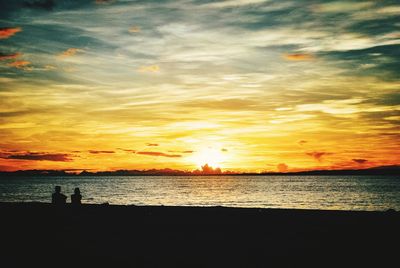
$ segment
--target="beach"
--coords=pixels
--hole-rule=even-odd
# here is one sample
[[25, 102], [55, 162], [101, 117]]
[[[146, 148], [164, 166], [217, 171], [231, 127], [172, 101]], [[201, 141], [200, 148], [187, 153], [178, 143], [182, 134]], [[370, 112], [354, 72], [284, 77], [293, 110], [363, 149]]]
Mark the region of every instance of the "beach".
[[385, 267], [398, 259], [398, 241], [400, 241], [400, 213], [395, 211], [355, 211], [245, 208], [210, 207], [129, 206], [101, 204], [86, 204], [78, 207], [66, 206], [58, 207], [45, 203], [0, 203], [2, 239], [1, 248], [2, 267], [32, 267], [49, 266], [56, 263], [58, 267], [84, 266], [133, 267], [308, 267], [325, 267], [368, 266]]

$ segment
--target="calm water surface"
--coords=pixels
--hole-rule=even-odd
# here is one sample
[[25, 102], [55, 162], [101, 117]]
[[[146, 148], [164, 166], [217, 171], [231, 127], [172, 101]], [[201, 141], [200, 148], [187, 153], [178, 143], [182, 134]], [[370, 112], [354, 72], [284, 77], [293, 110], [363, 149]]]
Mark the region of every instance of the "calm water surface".
[[333, 209], [348, 210], [386, 210], [390, 208], [400, 210], [400, 177], [394, 176], [272, 176], [242, 176], [172, 177], [166, 176], [158, 177], [130, 177], [52, 177], [18, 178], [0, 179], [0, 201], [45, 202], [50, 202], [50, 196], [56, 184], [62, 186], [62, 192], [69, 196], [75, 187], [80, 187], [84, 203], [100, 203], [146, 205], [215, 206], [281, 208]]

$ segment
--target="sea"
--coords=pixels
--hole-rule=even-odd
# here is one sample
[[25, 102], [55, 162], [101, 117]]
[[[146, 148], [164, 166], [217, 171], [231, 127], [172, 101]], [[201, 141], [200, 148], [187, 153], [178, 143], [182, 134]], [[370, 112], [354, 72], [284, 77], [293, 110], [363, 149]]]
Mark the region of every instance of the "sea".
[[78, 177], [51, 177], [10, 178], [0, 178], [0, 202], [50, 202], [52, 193], [56, 185], [62, 186], [62, 192], [68, 196], [68, 203], [75, 187], [79, 187], [83, 196], [82, 203], [131, 205], [198, 206], [216, 206], [262, 208], [317, 209], [332, 210], [351, 210], [384, 211], [390, 209], [400, 210], [400, 176], [394, 176], [118, 176], [106, 177], [102, 176]]

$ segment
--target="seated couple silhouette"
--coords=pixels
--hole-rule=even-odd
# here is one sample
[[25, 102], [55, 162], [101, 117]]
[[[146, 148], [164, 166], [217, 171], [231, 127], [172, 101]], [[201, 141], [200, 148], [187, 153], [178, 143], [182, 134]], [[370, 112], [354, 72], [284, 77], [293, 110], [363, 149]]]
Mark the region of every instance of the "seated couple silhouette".
[[[62, 204], [66, 204], [67, 196], [62, 193], [61, 192], [61, 186], [55, 186], [55, 191], [52, 195], [52, 204], [58, 205]], [[80, 205], [81, 203], [82, 195], [80, 194], [80, 190], [78, 187], [74, 189], [74, 194], [71, 195], [71, 204], [76, 205]]]

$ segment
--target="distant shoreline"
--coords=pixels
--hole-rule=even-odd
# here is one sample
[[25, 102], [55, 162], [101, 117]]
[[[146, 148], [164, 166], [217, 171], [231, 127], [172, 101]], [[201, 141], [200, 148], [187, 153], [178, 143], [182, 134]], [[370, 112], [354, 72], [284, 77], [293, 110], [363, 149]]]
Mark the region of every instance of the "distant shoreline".
[[325, 176], [343, 175], [344, 176], [358, 175], [395, 176], [400, 176], [400, 166], [394, 165], [396, 166], [385, 166], [363, 169], [326, 170], [315, 170], [295, 172], [267, 172], [257, 173], [253, 172], [247, 173], [238, 173], [227, 171], [219, 173], [204, 173], [166, 169], [159, 170], [155, 169], [147, 170], [127, 170], [107, 171], [91, 172], [86, 170], [79, 172], [73, 172], [70, 170], [23, 170], [8, 172], [4, 171], [0, 173], [0, 178], [15, 177], [54, 176], [69, 176], [74, 177], [85, 176], [308, 176], [312, 175]]

